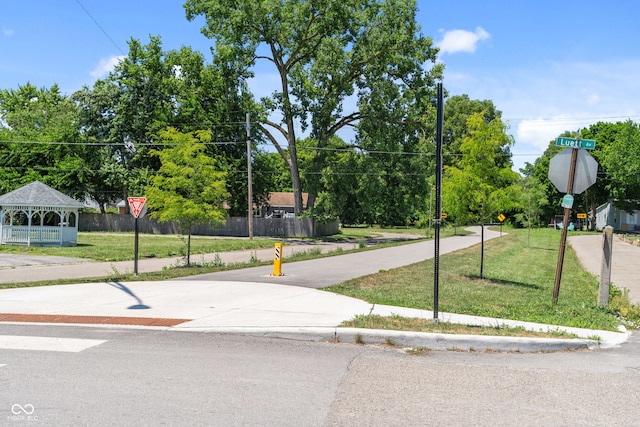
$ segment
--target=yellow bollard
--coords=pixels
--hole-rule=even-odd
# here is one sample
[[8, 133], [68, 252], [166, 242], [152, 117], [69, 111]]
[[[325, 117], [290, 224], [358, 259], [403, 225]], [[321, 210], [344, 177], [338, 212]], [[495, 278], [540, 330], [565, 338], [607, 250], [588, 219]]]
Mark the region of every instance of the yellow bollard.
[[274, 248], [274, 267], [273, 271], [272, 276], [283, 276], [282, 269], [282, 264], [283, 244], [281, 243], [275, 243]]

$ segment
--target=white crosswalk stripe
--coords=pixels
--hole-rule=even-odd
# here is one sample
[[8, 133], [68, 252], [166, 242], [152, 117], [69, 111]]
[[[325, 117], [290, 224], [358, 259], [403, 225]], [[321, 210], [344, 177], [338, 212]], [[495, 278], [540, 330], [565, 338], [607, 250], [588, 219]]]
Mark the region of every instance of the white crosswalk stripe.
[[80, 352], [89, 348], [102, 344], [108, 340], [67, 338], [28, 336], [6, 335], [0, 335], [0, 349], [25, 350], [50, 351], [63, 352]]

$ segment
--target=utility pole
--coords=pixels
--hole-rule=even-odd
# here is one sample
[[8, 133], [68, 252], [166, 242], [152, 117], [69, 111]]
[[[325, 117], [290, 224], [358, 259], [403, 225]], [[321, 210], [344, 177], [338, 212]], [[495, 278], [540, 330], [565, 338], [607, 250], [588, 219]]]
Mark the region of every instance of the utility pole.
[[247, 218], [248, 226], [248, 236], [251, 241], [253, 238], [253, 211], [252, 178], [251, 145], [250, 137], [251, 139], [250, 117], [250, 113], [247, 111], [246, 116], [247, 148], [247, 158], [248, 180], [248, 220]]

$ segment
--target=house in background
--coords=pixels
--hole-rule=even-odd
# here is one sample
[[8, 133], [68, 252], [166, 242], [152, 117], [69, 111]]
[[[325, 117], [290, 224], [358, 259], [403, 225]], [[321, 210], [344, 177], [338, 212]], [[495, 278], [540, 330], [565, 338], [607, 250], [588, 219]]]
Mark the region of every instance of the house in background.
[[[268, 198], [268, 200], [266, 204], [257, 208], [256, 216], [266, 218], [291, 218], [295, 217], [294, 210], [295, 205], [294, 200], [294, 196], [293, 192], [270, 192]], [[302, 193], [303, 201], [303, 210], [307, 208], [308, 198], [308, 193]]]
[[610, 225], [616, 231], [640, 232], [640, 210], [627, 211], [620, 208], [614, 200], [610, 200], [610, 201], [596, 208], [596, 229], [601, 230]]

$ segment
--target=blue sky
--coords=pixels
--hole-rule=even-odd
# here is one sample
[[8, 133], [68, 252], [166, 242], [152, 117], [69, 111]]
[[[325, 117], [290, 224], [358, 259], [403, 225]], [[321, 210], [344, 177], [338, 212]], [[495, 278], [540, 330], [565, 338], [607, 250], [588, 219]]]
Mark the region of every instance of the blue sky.
[[[552, 139], [565, 130], [573, 131], [599, 121], [640, 120], [640, 50], [637, 45], [640, 38], [640, 27], [636, 22], [640, 13], [640, 2], [633, 0], [458, 0], [418, 0], [418, 18], [424, 34], [432, 38], [441, 49], [438, 59], [446, 64], [444, 86], [450, 95], [468, 94], [472, 99], [490, 99], [503, 114], [516, 141], [513, 160], [516, 168], [533, 161], [542, 153]], [[0, 0], [0, 89], [14, 89], [29, 82], [39, 87], [48, 87], [57, 82], [63, 93], [69, 94], [105, 76], [117, 56], [127, 53], [127, 40], [133, 37], [146, 44], [150, 35], [160, 35], [165, 51], [187, 45], [204, 52], [208, 59], [211, 41], [201, 35], [202, 18], [190, 23], [186, 20], [182, 1], [156, 0]], [[269, 87], [274, 78], [272, 70], [259, 69], [253, 85], [256, 92]]]

